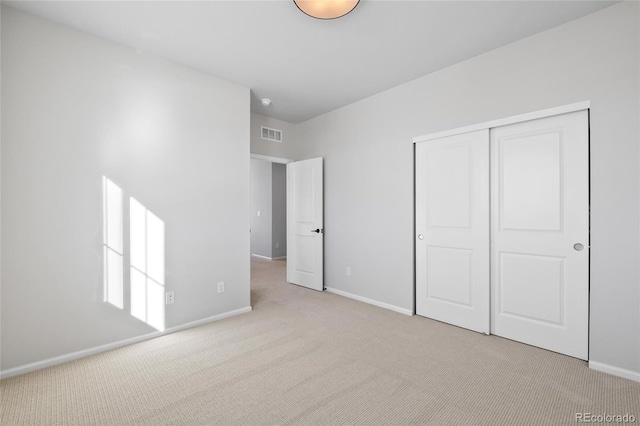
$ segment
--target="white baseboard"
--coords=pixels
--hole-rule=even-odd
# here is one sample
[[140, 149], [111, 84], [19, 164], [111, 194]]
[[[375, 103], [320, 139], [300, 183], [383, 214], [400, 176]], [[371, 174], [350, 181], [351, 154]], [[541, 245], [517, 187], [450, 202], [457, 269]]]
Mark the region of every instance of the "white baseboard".
[[412, 310], [401, 308], [396, 306], [357, 295], [333, 288], [327, 287], [326, 286], [325, 290], [330, 293], [336, 294], [338, 295], [356, 300], [376, 306], [397, 312], [409, 316], [413, 316]]
[[252, 311], [252, 306], [247, 307], [227, 312], [173, 327], [172, 327], [161, 332], [159, 331], [154, 332], [119, 341], [51, 358], [2, 371], [0, 371], [0, 380], [11, 377], [27, 373], [59, 364], [97, 354], [158, 337], [220, 320], [240, 314]]
[[589, 361], [589, 368], [598, 371], [610, 374], [631, 380], [638, 382], [640, 382], [640, 372], [636, 372], [629, 370], [624, 369], [606, 364], [593, 361]]
[[276, 257], [273, 258], [256, 254], [251, 254], [251, 256], [263, 259], [270, 260], [275, 260], [286, 259], [286, 256]]
[[269, 257], [256, 254], [251, 254], [252, 257], [255, 257], [268, 260], [273, 260]]

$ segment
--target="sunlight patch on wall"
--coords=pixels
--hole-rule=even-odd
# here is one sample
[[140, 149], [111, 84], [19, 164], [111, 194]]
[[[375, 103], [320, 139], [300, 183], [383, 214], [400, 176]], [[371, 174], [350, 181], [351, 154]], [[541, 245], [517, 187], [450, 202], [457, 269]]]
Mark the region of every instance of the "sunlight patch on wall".
[[131, 255], [130, 262], [131, 284], [131, 315], [163, 332], [165, 325], [165, 297], [164, 293], [165, 273], [165, 223], [134, 198], [130, 198], [130, 243]]
[[123, 204], [122, 189], [116, 185], [110, 180], [103, 176], [103, 250], [104, 272], [103, 283], [104, 293], [103, 297], [104, 301], [120, 309], [123, 309]]

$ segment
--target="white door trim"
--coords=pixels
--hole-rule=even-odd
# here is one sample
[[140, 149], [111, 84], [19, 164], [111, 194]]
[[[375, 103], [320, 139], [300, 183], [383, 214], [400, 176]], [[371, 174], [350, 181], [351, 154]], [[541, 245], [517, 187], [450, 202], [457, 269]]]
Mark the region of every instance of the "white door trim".
[[293, 162], [294, 160], [284, 158], [269, 156], [258, 154], [251, 153], [249, 158], [253, 159], [262, 160], [274, 163], [283, 164], [287, 164]]
[[501, 119], [471, 125], [419, 136], [413, 138], [413, 144], [417, 143], [459, 134], [467, 133], [479, 130], [488, 129], [547, 117], [588, 109], [590, 108], [590, 100], [537, 111], [513, 116]]

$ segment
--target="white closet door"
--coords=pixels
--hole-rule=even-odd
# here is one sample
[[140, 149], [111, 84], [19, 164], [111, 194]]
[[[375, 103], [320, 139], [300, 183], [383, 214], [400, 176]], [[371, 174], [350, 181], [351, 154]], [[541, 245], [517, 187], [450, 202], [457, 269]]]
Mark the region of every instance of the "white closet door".
[[588, 359], [588, 274], [589, 240], [588, 143], [588, 121], [587, 110], [491, 129], [492, 250], [491, 255], [491, 333], [582, 359]]
[[489, 176], [489, 130], [484, 130], [416, 144], [416, 314], [488, 334], [489, 332]]

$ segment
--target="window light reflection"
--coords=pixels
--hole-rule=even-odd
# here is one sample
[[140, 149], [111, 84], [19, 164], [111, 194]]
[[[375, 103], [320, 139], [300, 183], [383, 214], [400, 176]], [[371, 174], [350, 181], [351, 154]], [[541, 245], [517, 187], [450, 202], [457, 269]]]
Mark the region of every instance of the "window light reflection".
[[130, 236], [131, 258], [130, 264], [131, 280], [131, 315], [145, 322], [149, 325], [161, 331], [165, 329], [165, 300], [164, 296], [165, 266], [165, 235], [164, 222], [151, 212], [134, 198], [130, 198]]

